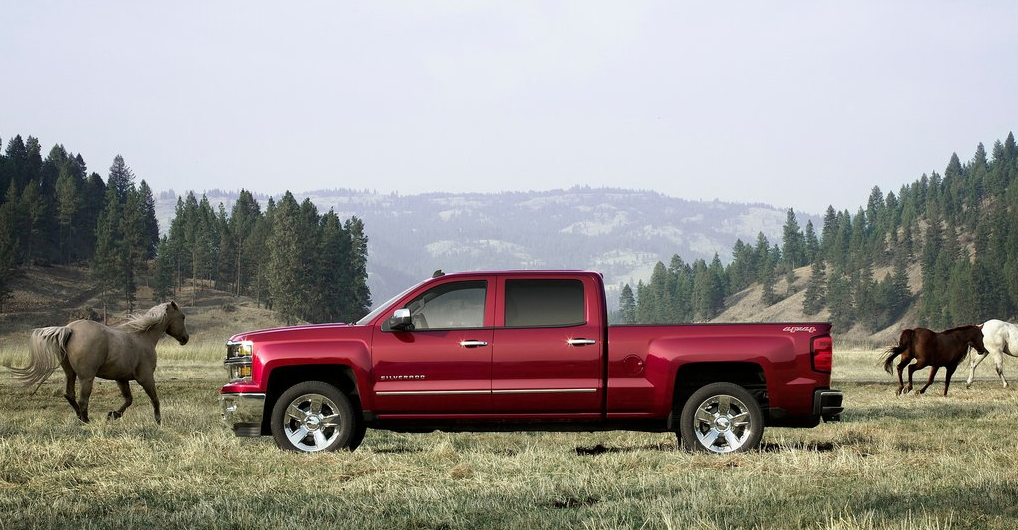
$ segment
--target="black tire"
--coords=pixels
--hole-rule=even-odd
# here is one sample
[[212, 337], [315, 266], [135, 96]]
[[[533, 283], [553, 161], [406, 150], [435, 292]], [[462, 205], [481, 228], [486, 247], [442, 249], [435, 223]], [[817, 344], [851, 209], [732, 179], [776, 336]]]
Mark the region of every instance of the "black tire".
[[678, 434], [682, 447], [690, 451], [710, 452], [719, 454], [748, 451], [756, 448], [762, 439], [764, 424], [763, 412], [759, 404], [745, 388], [732, 383], [713, 383], [702, 387], [692, 394], [683, 407], [680, 419], [680, 430]]
[[362, 442], [365, 436], [366, 432], [366, 426], [362, 421], [358, 423], [356, 431], [354, 432], [348, 445], [348, 449], [352, 451], [356, 450]]
[[273, 407], [270, 423], [271, 431], [278, 447], [285, 450], [304, 452], [332, 451], [342, 448], [350, 449], [356, 433], [361, 429], [361, 419], [356, 415], [348, 397], [335, 387], [327, 383], [319, 381], [308, 381], [291, 386], [279, 398]]

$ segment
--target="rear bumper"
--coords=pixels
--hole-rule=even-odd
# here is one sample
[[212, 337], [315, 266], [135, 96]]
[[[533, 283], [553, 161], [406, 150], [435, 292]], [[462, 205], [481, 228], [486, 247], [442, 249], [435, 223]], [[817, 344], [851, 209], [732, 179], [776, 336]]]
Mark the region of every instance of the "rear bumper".
[[844, 411], [843, 402], [843, 392], [831, 389], [822, 389], [814, 391], [814, 415], [819, 416], [824, 422], [840, 421], [840, 414]]
[[771, 426], [780, 427], [807, 428], [814, 427], [822, 422], [830, 422], [840, 421], [840, 415], [843, 411], [843, 392], [832, 389], [816, 389], [813, 393], [812, 414], [789, 414], [786, 410], [778, 408], [772, 408], [768, 410], [767, 424]]
[[226, 393], [219, 396], [222, 413], [222, 419], [234, 432], [238, 436], [260, 436], [262, 431], [265, 397], [265, 393]]

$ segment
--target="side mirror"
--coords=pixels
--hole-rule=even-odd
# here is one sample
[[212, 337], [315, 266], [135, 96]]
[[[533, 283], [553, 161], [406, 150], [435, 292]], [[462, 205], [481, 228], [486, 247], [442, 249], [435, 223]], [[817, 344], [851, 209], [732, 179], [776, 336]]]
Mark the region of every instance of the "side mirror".
[[389, 320], [389, 329], [396, 331], [413, 331], [414, 327], [410, 310], [405, 308], [396, 309]]

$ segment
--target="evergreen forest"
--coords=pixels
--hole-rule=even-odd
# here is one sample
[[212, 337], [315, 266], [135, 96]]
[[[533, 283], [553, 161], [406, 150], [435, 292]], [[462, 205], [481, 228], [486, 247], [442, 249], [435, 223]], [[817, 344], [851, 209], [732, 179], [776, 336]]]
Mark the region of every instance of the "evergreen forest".
[[[761, 233], [755, 242], [736, 241], [731, 262], [724, 266], [716, 255], [709, 264], [703, 258], [688, 264], [675, 254], [668, 265], [658, 262], [649, 282], [623, 286], [614, 320], [621, 323], [673, 323], [710, 321], [723, 311], [726, 298], [754, 284], [762, 285], [762, 304], [771, 305], [792, 293], [776, 291], [775, 286], [782, 277], [792, 280], [802, 267], [810, 268], [802, 310], [807, 317], [827, 308], [836, 331], [844, 332], [857, 326], [871, 333], [893, 324], [915, 306], [918, 326], [941, 329], [993, 319], [1014, 320], [1018, 315], [1018, 148], [1012, 132], [1002, 141], [996, 141], [990, 154], [981, 143], [966, 163], [953, 153], [942, 175], [934, 172], [887, 194], [875, 186], [866, 203], [854, 213], [827, 208], [822, 227], [800, 226], [793, 211], [789, 209], [781, 242], [771, 242]], [[914, 292], [909, 288], [908, 271], [917, 267], [921, 272], [921, 288]], [[881, 277], [874, 277], [877, 269], [888, 271]]]
[[8, 141], [0, 158], [0, 293], [0, 313], [11, 294], [10, 281], [26, 265], [78, 264], [88, 268], [89, 280], [101, 304], [104, 318], [112, 306], [134, 311], [139, 285], [151, 286], [157, 300], [177, 299], [187, 285], [191, 304], [202, 290], [209, 288], [252, 297], [289, 321], [334, 322], [358, 320], [372, 304], [366, 281], [367, 239], [362, 221], [354, 216], [344, 221], [332, 210], [322, 215], [308, 199], [299, 204], [289, 191], [277, 202], [270, 198], [264, 207], [246, 190], [228, 213], [221, 202], [215, 210], [204, 195], [199, 199], [193, 192], [178, 198], [176, 211], [166, 235], [160, 236], [152, 190], [143, 179], [139, 182], [122, 157], [116, 155], [105, 180], [96, 172], [88, 172], [84, 158], [56, 144], [43, 159], [40, 141], [31, 135], [24, 141], [20, 135]]
[[[192, 192], [178, 198], [175, 215], [162, 236], [155, 216], [152, 190], [143, 179], [138, 181], [121, 156], [116, 156], [105, 178], [88, 170], [83, 158], [56, 144], [44, 159], [38, 138], [17, 136], [0, 145], [0, 309], [11, 294], [10, 281], [25, 265], [74, 264], [87, 267], [92, 288], [103, 307], [134, 309], [139, 284], [151, 287], [157, 299], [191, 297], [180, 302], [189, 304], [207, 288], [251, 297], [291, 321], [353, 321], [367, 312], [372, 302], [366, 283], [367, 239], [362, 221], [354, 216], [342, 221], [333, 210], [322, 214], [308, 198], [299, 203], [290, 192], [261, 204], [245, 189], [229, 211]], [[810, 317], [826, 310], [836, 330], [860, 329], [872, 332], [885, 328], [913, 309], [917, 325], [938, 329], [995, 318], [1014, 320], [1018, 313], [1018, 155], [1013, 132], [987, 150], [982, 143], [965, 163], [954, 153], [942, 174], [934, 172], [886, 193], [874, 186], [865, 204], [854, 212], [826, 209], [821, 226], [800, 225], [793, 210], [788, 211], [781, 240], [772, 242], [760, 232], [755, 241], [736, 241], [728, 264], [717, 257], [686, 262], [676, 253], [667, 264], [658, 262], [649, 281], [623, 287], [614, 321], [622, 323], [673, 323], [713, 321], [724, 309], [731, 296], [759, 284], [763, 304], [771, 305], [794, 293], [776, 286], [809, 270], [801, 313]], [[909, 271], [918, 271], [920, 282], [909, 282]]]

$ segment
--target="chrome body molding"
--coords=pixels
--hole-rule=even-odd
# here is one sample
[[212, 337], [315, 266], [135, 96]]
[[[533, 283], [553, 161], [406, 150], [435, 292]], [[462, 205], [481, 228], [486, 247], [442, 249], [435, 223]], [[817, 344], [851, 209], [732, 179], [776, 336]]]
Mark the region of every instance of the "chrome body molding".
[[438, 395], [480, 395], [495, 394], [499, 395], [514, 394], [554, 394], [577, 393], [594, 393], [598, 390], [594, 388], [576, 388], [574, 389], [515, 389], [493, 390], [459, 390], [441, 391], [437, 390], [419, 391], [383, 391], [377, 392], [377, 395], [386, 396]]

